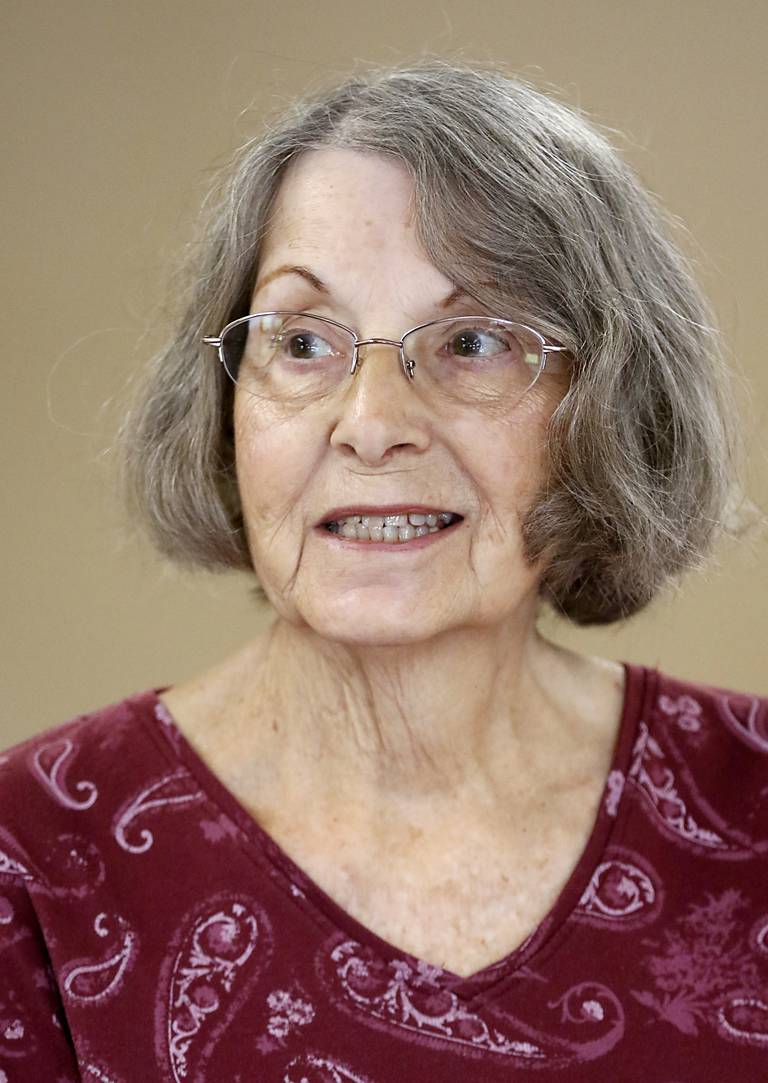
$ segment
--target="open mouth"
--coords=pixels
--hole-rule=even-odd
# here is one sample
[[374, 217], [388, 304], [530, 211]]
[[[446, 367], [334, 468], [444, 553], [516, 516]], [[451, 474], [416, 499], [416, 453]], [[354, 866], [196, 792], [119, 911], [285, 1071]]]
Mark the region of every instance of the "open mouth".
[[437, 533], [462, 520], [462, 516], [452, 512], [406, 512], [383, 515], [361, 513], [357, 515], [353, 514], [323, 522], [322, 527], [329, 532], [350, 540], [395, 544], [408, 542], [420, 537]]

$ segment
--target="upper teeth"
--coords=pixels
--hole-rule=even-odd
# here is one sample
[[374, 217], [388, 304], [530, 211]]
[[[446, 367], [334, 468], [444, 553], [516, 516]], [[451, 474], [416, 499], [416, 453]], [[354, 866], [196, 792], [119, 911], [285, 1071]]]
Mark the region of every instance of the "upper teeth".
[[389, 527], [404, 527], [409, 524], [415, 527], [422, 526], [434, 527], [441, 523], [446, 524], [450, 522], [453, 517], [451, 513], [410, 513], [380, 516], [370, 515], [352, 515], [334, 521], [341, 526], [348, 524], [360, 524], [369, 528], [374, 527], [378, 528]]
[[352, 515], [326, 523], [327, 529], [344, 537], [364, 541], [403, 542], [428, 533], [433, 533], [449, 525], [456, 517], [451, 513], [424, 513], [410, 512], [391, 515]]

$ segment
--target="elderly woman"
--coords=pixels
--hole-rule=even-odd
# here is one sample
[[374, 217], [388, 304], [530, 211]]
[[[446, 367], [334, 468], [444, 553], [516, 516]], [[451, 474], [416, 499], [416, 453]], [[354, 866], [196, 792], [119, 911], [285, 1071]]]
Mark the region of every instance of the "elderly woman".
[[40, 735], [3, 757], [0, 811], [0, 1079], [4, 1081], [379, 1083], [430, 1080], [748, 1081], [768, 1078], [768, 937], [765, 701], [566, 651], [542, 638], [535, 624], [543, 600], [580, 625], [628, 618], [704, 554], [723, 518], [732, 456], [711, 318], [653, 203], [600, 135], [575, 112], [498, 73], [428, 61], [355, 79], [298, 107], [243, 152], [213, 200], [188, 310], [123, 430], [129, 484], [163, 551], [180, 560], [249, 571], [274, 614], [270, 626], [237, 654], [187, 683], [142, 693]]

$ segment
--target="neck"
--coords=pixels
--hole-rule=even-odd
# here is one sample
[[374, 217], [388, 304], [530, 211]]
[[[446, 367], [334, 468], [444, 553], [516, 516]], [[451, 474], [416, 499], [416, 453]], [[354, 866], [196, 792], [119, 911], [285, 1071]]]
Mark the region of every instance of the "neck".
[[[263, 791], [268, 784], [312, 794], [314, 800], [389, 804], [466, 799], [481, 805], [506, 797], [526, 778], [526, 788], [546, 764], [567, 755], [572, 769], [592, 741], [614, 734], [621, 693], [620, 667], [571, 654], [539, 637], [531, 621], [445, 633], [424, 643], [363, 648], [332, 642], [277, 618], [267, 632], [229, 664], [220, 686], [225, 687], [226, 711], [212, 712], [221, 722], [208, 727], [205, 739], [210, 748], [231, 748], [232, 784]], [[259, 763], [268, 764], [268, 772], [259, 778]]]

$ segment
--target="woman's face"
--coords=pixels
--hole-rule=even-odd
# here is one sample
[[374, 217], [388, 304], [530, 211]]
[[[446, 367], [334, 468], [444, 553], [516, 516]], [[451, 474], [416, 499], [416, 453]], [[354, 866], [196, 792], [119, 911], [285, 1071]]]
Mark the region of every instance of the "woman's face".
[[[256, 575], [279, 614], [330, 639], [360, 645], [406, 644], [459, 628], [486, 628], [515, 615], [532, 622], [540, 572], [524, 560], [520, 526], [545, 473], [545, 427], [559, 396], [539, 382], [507, 413], [425, 400], [403, 373], [396, 347], [374, 344], [361, 349], [361, 366], [330, 397], [298, 409], [267, 403], [237, 386], [235, 397], [236, 462], [243, 512]], [[428, 261], [417, 243], [412, 210], [413, 185], [404, 167], [380, 156], [345, 149], [327, 148], [306, 153], [296, 161], [282, 183], [268, 235], [263, 244], [251, 311], [309, 311], [355, 328], [359, 337], [399, 339], [405, 331], [425, 321], [452, 315], [478, 315], [478, 304], [465, 296], [441, 307], [456, 285]], [[412, 543], [388, 546], [348, 540], [322, 526], [337, 509], [387, 514], [421, 508], [463, 516], [458, 524]]]

